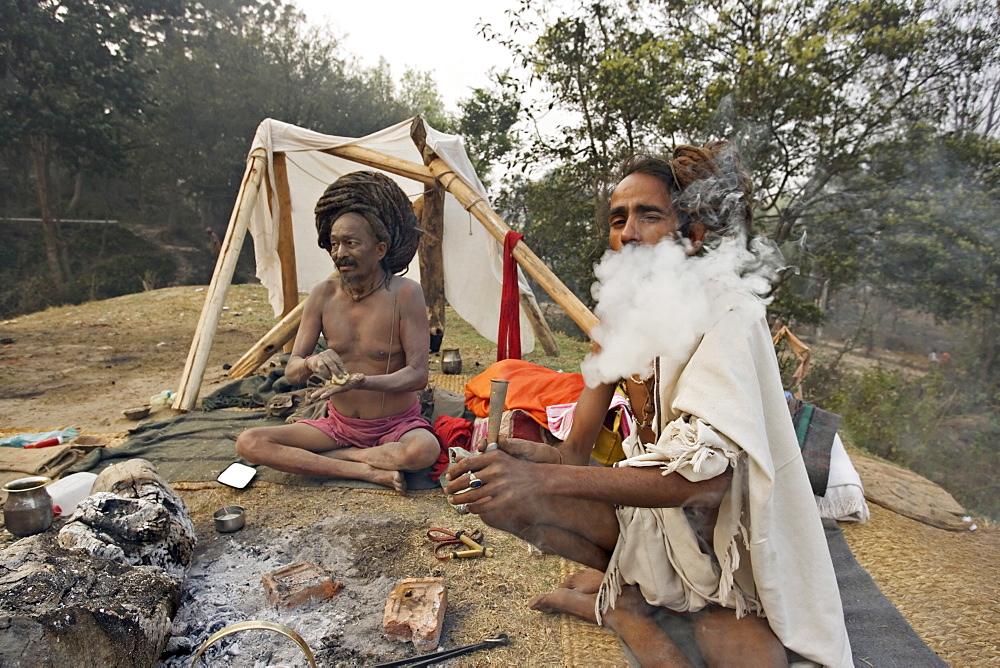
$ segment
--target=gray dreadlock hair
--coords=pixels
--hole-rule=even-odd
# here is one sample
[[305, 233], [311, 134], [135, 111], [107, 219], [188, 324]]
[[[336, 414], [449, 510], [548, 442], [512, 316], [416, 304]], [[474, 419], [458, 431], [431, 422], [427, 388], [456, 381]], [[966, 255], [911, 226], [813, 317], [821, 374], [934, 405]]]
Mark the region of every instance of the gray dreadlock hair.
[[364, 217], [377, 241], [387, 243], [387, 251], [382, 260], [383, 267], [392, 274], [397, 274], [407, 269], [416, 252], [422, 230], [418, 226], [418, 222], [409, 199], [399, 186], [385, 174], [369, 171], [358, 171], [343, 175], [327, 188], [316, 204], [315, 210], [318, 245], [329, 253], [331, 248], [330, 231], [335, 221], [346, 213], [354, 213]]

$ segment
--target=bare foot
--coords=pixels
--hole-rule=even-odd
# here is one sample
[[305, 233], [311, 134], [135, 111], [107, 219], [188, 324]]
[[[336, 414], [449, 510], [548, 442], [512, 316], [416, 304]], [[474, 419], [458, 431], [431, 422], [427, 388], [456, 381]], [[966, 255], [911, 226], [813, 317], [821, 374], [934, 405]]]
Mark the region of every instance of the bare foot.
[[368, 481], [377, 484], [394, 489], [399, 495], [404, 496], [407, 490], [404, 474], [400, 471], [389, 471], [370, 467], [372, 471], [367, 478]]
[[573, 589], [586, 594], [597, 594], [604, 577], [604, 573], [596, 569], [588, 568], [583, 570], [572, 573], [560, 584], [560, 588], [564, 588]]
[[[602, 623], [620, 636], [633, 652], [641, 666], [667, 665], [674, 666], [690, 666], [688, 660], [653, 618], [654, 607], [648, 604], [636, 586], [625, 586], [617, 597], [614, 608], [610, 608], [602, 615]], [[563, 586], [553, 592], [533, 598], [529, 603], [530, 608], [547, 613], [566, 613], [596, 624], [595, 607], [598, 593], [584, 593], [583, 589], [571, 588], [575, 585], [591, 589], [595, 573], [602, 576], [598, 570], [590, 569], [575, 574], [581, 578], [568, 577]]]
[[654, 607], [648, 604], [636, 585], [625, 585], [615, 600], [614, 608], [609, 608], [603, 615], [603, 621], [605, 625], [622, 634], [621, 626], [632, 623], [636, 620], [642, 618], [651, 618], [655, 611]]
[[571, 588], [560, 587], [551, 593], [540, 595], [531, 599], [528, 604], [531, 609], [545, 613], [563, 613], [575, 616], [596, 624], [595, 606], [597, 598], [596, 594], [584, 593]]

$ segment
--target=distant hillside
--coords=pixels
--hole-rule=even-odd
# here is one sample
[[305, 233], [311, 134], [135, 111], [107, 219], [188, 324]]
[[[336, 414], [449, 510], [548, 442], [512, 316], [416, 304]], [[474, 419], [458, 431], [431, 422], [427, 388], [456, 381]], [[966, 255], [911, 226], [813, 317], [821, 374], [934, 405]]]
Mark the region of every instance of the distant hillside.
[[[152, 225], [127, 225], [119, 223], [62, 223], [61, 230], [67, 264], [71, 269], [71, 279], [61, 284], [53, 281], [47, 268], [41, 223], [2, 220], [4, 242], [0, 247], [0, 318], [9, 318], [55, 306], [104, 299], [173, 285], [204, 285], [210, 281], [216, 260], [207, 241], [199, 243], [184, 239], [164, 239], [162, 231]], [[252, 243], [248, 237], [242, 252], [235, 282], [245, 282], [253, 277]]]

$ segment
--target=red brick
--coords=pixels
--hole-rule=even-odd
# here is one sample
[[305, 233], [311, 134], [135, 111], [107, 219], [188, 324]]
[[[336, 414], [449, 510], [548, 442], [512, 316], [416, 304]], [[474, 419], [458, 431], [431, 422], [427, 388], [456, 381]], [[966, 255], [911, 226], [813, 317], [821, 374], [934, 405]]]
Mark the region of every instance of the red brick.
[[443, 578], [430, 577], [426, 578], [409, 578], [401, 580], [388, 597], [383, 620], [383, 627], [388, 637], [403, 642], [411, 641], [416, 649], [423, 652], [433, 651], [438, 646], [447, 604], [447, 590]]
[[329, 572], [310, 562], [301, 562], [285, 566], [262, 576], [262, 582], [268, 599], [275, 607], [290, 608], [327, 600], [335, 596], [342, 586], [342, 582], [335, 582], [332, 576]]

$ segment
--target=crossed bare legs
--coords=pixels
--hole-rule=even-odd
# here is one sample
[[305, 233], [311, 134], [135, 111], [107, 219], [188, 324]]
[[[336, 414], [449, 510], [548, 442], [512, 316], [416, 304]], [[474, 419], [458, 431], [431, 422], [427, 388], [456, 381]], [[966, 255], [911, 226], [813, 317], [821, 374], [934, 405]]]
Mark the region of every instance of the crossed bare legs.
[[[547, 497], [541, 502], [533, 505], [524, 517], [481, 515], [486, 523], [514, 534], [546, 551], [583, 564], [589, 568], [571, 575], [553, 592], [535, 597], [529, 603], [530, 608], [547, 613], [565, 613], [596, 623], [595, 607], [599, 588], [616, 540], [619, 527], [612, 507], [596, 502], [558, 497]], [[786, 652], [765, 619], [750, 615], [737, 619], [733, 610], [714, 605], [690, 615], [696, 641], [702, 656], [708, 666], [787, 666]], [[637, 586], [624, 586], [613, 607], [601, 616], [603, 624], [615, 631], [628, 646], [642, 666], [689, 666], [689, 661], [654, 618], [655, 608], [648, 604]]]
[[272, 427], [262, 427], [244, 431], [237, 439], [237, 453], [249, 461], [282, 471], [297, 474], [363, 480], [394, 489], [400, 494], [406, 493], [404, 471], [417, 471], [432, 465], [437, 458], [441, 448], [431, 431], [417, 428], [403, 434], [399, 441], [369, 448], [360, 448], [341, 445], [318, 429], [302, 423]]
[[[787, 666], [786, 652], [764, 620], [752, 615], [737, 620], [733, 611], [717, 606], [711, 606], [691, 615], [696, 643], [707, 666]], [[615, 603], [602, 617], [603, 624], [617, 633], [633, 653], [641, 666], [661, 665], [676, 666], [691, 666], [690, 662], [654, 619], [655, 608], [647, 603], [635, 585], [624, 586]], [[555, 592], [534, 597], [528, 606], [541, 612], [570, 614], [596, 624], [595, 605], [603, 574], [592, 567], [569, 575]]]
[[[609, 608], [602, 618], [603, 624], [619, 635], [633, 653], [642, 666], [658, 665], [681, 666], [691, 665], [685, 656], [660, 627], [653, 616], [655, 609], [647, 603], [636, 586], [625, 586], [616, 600], [614, 608]], [[591, 568], [570, 575], [554, 592], [534, 597], [528, 604], [532, 609], [547, 613], [566, 613], [596, 624], [595, 607], [599, 588], [603, 578], [603, 572]]]

